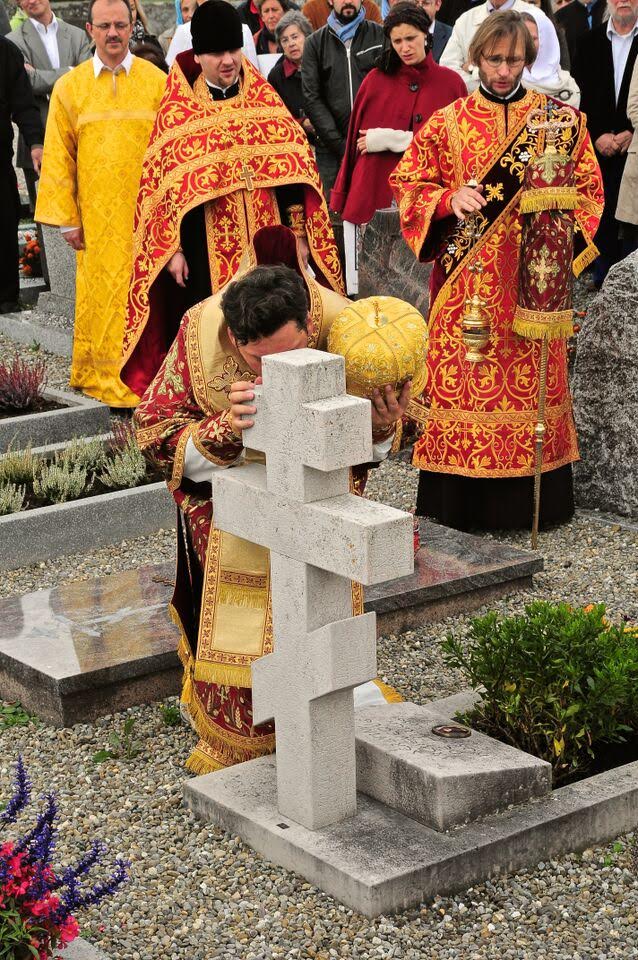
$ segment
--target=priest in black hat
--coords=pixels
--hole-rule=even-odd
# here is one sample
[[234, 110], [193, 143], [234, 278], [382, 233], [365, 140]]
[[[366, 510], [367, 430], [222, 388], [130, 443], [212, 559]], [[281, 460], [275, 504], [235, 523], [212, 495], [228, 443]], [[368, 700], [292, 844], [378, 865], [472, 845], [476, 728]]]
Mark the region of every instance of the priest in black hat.
[[196, 11], [191, 22], [193, 49], [180, 55], [173, 65], [144, 161], [136, 215], [133, 270], [127, 312], [122, 378], [140, 397], [154, 377], [174, 337], [183, 312], [217, 291], [232, 278], [258, 229], [283, 222], [292, 229], [319, 282], [342, 293], [340, 263], [314, 157], [302, 127], [292, 117], [277, 93], [242, 55], [242, 23], [235, 9], [225, 0], [206, 0]]

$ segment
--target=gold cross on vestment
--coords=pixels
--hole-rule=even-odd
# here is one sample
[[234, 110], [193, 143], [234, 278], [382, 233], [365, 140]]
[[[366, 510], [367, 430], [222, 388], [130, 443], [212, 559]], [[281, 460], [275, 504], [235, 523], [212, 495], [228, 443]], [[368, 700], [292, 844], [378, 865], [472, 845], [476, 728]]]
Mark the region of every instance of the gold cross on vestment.
[[240, 178], [244, 180], [246, 190], [253, 190], [253, 186], [252, 173], [244, 161], [242, 161], [242, 167], [241, 169]]
[[529, 270], [536, 278], [536, 285], [540, 294], [544, 293], [548, 286], [547, 280], [556, 276], [559, 272], [559, 266], [555, 263], [551, 263], [549, 259], [549, 249], [544, 245], [539, 253], [539, 257], [531, 262], [529, 266]]

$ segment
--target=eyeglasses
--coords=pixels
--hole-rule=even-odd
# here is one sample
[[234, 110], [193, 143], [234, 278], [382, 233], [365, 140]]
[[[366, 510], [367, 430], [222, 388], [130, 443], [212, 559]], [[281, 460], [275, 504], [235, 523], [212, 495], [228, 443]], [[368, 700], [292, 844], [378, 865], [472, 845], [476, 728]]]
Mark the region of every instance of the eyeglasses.
[[487, 56], [486, 56], [482, 57], [488, 65], [494, 68], [499, 68], [502, 64], [506, 63], [509, 68], [515, 68], [521, 66], [525, 61], [524, 57]]
[[116, 22], [112, 23], [99, 23], [93, 24], [93, 28], [97, 30], [102, 32], [106, 32], [112, 27], [118, 32], [123, 32], [131, 26], [131, 22]]

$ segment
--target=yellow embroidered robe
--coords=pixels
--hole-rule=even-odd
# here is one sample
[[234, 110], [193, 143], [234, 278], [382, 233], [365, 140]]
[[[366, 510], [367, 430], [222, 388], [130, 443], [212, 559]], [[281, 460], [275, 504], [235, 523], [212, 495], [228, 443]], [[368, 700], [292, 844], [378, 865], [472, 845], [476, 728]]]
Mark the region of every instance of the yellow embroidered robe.
[[129, 76], [122, 70], [116, 75], [104, 70], [96, 79], [92, 60], [86, 61], [57, 81], [52, 94], [46, 131], [42, 172], [35, 215], [38, 222], [59, 226], [83, 227], [85, 248], [77, 254], [76, 304], [73, 353], [70, 385], [114, 407], [133, 407], [138, 399], [119, 379], [125, 313], [132, 258], [133, 221], [143, 157], [166, 81], [165, 74], [148, 62], [134, 56]]

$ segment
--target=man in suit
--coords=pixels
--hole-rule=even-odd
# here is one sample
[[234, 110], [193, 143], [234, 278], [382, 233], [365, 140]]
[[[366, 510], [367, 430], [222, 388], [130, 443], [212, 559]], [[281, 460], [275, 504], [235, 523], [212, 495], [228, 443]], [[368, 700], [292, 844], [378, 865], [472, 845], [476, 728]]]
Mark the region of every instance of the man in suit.
[[8, 15], [5, 8], [3, 3], [0, 2], [0, 36], [5, 36], [9, 33], [11, 28], [10, 25]]
[[452, 27], [438, 20], [437, 17], [442, 4], [442, 0], [416, 0], [425, 11], [430, 18], [431, 22], [430, 35], [431, 33], [431, 51], [433, 59], [438, 63], [452, 33]]
[[555, 19], [558, 25], [563, 28], [567, 43], [570, 61], [572, 65], [576, 62], [579, 49], [584, 38], [594, 29], [600, 26], [603, 21], [603, 16], [607, 7], [606, 0], [574, 0], [555, 11]]
[[[57, 18], [51, 9], [50, 0], [19, 0], [21, 8], [27, 15], [27, 19], [7, 37], [22, 53], [37, 105], [39, 109], [43, 128], [46, 124], [50, 96], [55, 82], [69, 70], [90, 57], [90, 43], [86, 32]], [[16, 164], [24, 170], [31, 205], [35, 208], [35, 186], [37, 175], [33, 168], [31, 156], [23, 137], [19, 137]]]
[[581, 89], [581, 109], [587, 116], [587, 124], [602, 172], [605, 197], [605, 208], [595, 240], [600, 255], [595, 262], [593, 281], [595, 288], [600, 287], [610, 267], [631, 252], [631, 247], [619, 238], [620, 225], [615, 216], [618, 196], [628, 150], [633, 136], [633, 127], [627, 115], [627, 103], [630, 81], [638, 53], [638, 0], [607, 0], [610, 18], [584, 37], [578, 51], [573, 74]]

